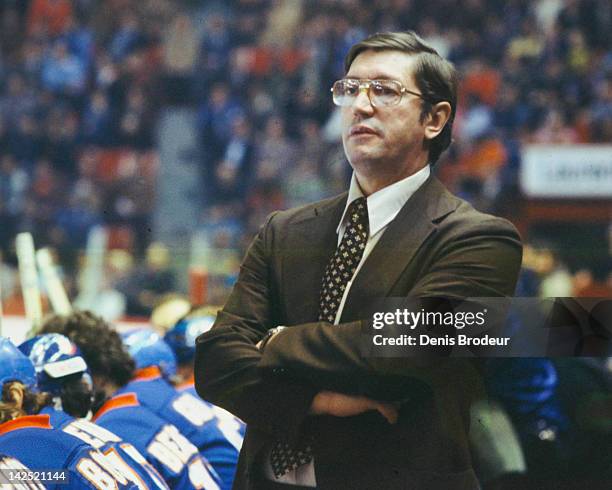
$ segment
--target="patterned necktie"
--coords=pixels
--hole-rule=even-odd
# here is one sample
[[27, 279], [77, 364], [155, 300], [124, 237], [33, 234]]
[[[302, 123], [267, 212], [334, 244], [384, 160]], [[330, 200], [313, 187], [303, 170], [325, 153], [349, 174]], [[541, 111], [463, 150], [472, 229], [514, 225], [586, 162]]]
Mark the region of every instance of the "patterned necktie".
[[[352, 201], [347, 210], [348, 222], [340, 244], [327, 265], [323, 278], [320, 299], [319, 320], [328, 322], [333, 324], [346, 288], [362, 258], [369, 234], [369, 223], [366, 197], [362, 197]], [[295, 447], [285, 442], [278, 440], [272, 448], [270, 460], [274, 474], [278, 478], [290, 471], [312, 461], [312, 451], [311, 438], [307, 437], [301, 444]]]
[[351, 202], [347, 210], [348, 222], [341, 242], [327, 266], [323, 278], [320, 300], [319, 320], [334, 323], [342, 299], [346, 288], [362, 258], [369, 234], [369, 223], [366, 197], [361, 197]]

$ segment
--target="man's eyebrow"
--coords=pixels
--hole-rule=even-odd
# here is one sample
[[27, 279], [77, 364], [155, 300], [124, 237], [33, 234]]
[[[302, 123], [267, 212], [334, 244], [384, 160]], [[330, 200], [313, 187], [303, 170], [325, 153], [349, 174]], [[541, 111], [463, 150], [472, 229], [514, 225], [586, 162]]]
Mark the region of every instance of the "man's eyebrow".
[[366, 79], [373, 80], [390, 80], [399, 81], [396, 77], [392, 77], [388, 75], [380, 74], [366, 78], [355, 76], [345, 76], [344, 79], [355, 80], [362, 80]]

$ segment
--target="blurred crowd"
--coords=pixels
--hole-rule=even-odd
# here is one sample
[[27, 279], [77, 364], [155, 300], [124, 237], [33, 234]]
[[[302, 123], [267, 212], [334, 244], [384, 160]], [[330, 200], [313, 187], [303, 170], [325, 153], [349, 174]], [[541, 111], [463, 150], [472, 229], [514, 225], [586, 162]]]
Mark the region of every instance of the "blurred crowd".
[[[10, 251], [15, 232], [32, 231], [37, 244], [52, 246], [61, 253], [62, 262], [72, 269], [76, 266], [76, 252], [84, 247], [89, 230], [98, 223], [116, 227], [116, 243], [142, 253], [148, 242], [146, 238], [154, 188], [154, 178], [157, 161], [154, 147], [155, 105], [151, 104], [160, 67], [159, 50], [163, 27], [169, 16], [169, 5], [146, 5], [154, 2], [104, 2], [56, 0], [4, 1], [1, 6], [0, 85], [0, 214], [3, 225], [0, 234], [0, 244], [5, 252]], [[129, 240], [121, 236], [126, 230]]]
[[214, 248], [234, 251], [237, 258], [269, 211], [313, 201], [344, 190], [350, 174], [339, 140], [338, 118], [329, 93], [330, 84], [343, 76], [343, 58], [350, 46], [373, 31], [414, 29], [458, 67], [463, 82], [455, 127], [455, 141], [438, 165], [438, 176], [455, 192], [479, 208], [513, 218], [520, 198], [518, 175], [521, 145], [532, 142], [557, 144], [612, 141], [612, 57], [609, 26], [612, 18], [610, 2], [594, 0], [429, 1], [421, 0], [235, 0], [228, 1], [112, 0], [5, 0], [0, 9], [0, 246], [10, 263], [15, 232], [32, 231], [36, 244], [53, 246], [69, 276], [79, 268], [78, 253], [92, 227], [103, 223], [110, 231], [110, 248], [125, 249], [139, 262], [152, 240], [151, 215], [155, 202], [157, 116], [163, 107], [187, 107], [197, 112], [197, 130], [201, 146], [200, 226]]
[[[161, 109], [186, 107], [197, 113], [197, 134], [201, 145], [199, 227], [216, 254], [211, 261], [231, 280], [219, 284], [209, 283], [208, 300], [221, 305], [244, 248], [269, 212], [323, 198], [345, 190], [350, 174], [339, 139], [339, 121], [328, 90], [343, 74], [343, 58], [351, 45], [374, 31], [414, 29], [460, 69], [462, 84], [453, 143], [436, 167], [439, 178], [453, 191], [479, 208], [514, 219], [521, 197], [518, 181], [521, 148], [528, 143], [603, 143], [612, 141], [612, 5], [604, 0], [218, 0], [3, 0], [0, 4], [0, 224], [0, 281], [5, 310], [11, 310], [6, 299], [18, 291], [14, 239], [17, 232], [31, 231], [37, 246], [53, 246], [71, 298], [77, 297], [81, 254], [91, 230], [101, 224], [109, 231], [109, 252], [95, 304], [87, 305], [114, 318], [124, 315], [148, 316], [162, 299], [179, 288], [170, 250], [153, 240], [151, 219], [159, 163], [156, 127]], [[514, 427], [498, 438], [509, 447], [513, 437], [518, 438], [531, 468], [588, 478], [588, 472], [609, 470], [610, 417], [597, 403], [610, 393], [610, 361], [578, 361], [491, 364], [491, 389]], [[601, 286], [610, 271], [567, 266], [553, 243], [528, 238], [517, 296], [609, 296], [612, 284]], [[497, 446], [481, 462], [483, 475], [496, 454], [510, 465], [508, 471], [523, 472], [526, 463]], [[494, 429], [502, 427], [496, 409], [483, 411]]]

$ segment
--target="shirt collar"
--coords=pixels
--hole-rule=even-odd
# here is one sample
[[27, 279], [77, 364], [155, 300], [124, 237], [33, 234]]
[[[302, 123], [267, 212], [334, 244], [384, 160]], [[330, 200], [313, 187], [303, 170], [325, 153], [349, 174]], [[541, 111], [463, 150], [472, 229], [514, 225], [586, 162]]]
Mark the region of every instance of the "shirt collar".
[[[430, 166], [426, 165], [423, 169], [368, 196], [367, 201], [369, 224], [369, 236], [374, 236], [391, 222], [397, 215], [406, 202], [427, 179], [431, 174]], [[349, 205], [356, 199], [365, 196], [358, 183], [354, 172], [351, 181], [347, 201], [343, 214], [336, 231], [339, 233], [344, 230], [346, 213]]]

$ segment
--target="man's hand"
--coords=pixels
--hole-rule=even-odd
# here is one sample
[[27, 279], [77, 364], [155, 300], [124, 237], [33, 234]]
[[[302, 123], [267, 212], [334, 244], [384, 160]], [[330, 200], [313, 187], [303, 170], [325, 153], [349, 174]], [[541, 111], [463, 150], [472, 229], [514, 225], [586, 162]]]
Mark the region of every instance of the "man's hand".
[[358, 396], [353, 396], [331, 391], [322, 391], [315, 396], [310, 407], [310, 413], [314, 415], [330, 415], [340, 417], [354, 416], [370, 410], [376, 410], [391, 424], [396, 424], [398, 417], [398, 407], [391, 403], [377, 401], [366, 397]]

